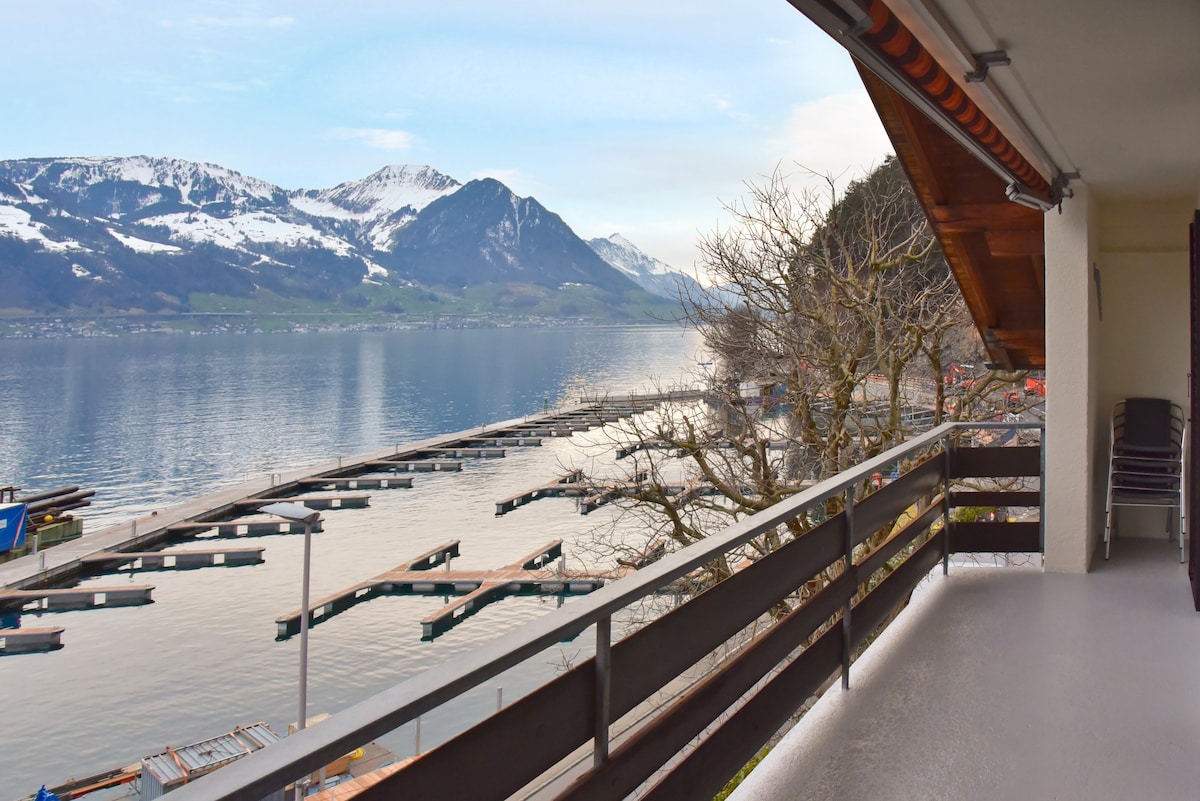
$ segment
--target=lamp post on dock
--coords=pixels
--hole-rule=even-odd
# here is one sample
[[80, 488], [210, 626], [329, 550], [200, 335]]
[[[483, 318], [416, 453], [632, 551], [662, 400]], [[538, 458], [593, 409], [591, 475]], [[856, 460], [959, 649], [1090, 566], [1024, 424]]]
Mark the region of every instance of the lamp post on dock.
[[261, 507], [259, 511], [292, 521], [303, 523], [305, 527], [304, 540], [302, 595], [300, 622], [299, 713], [297, 723], [297, 732], [306, 728], [307, 690], [308, 632], [311, 549], [311, 536], [314, 524], [321, 519], [320, 512], [295, 503], [279, 502]]

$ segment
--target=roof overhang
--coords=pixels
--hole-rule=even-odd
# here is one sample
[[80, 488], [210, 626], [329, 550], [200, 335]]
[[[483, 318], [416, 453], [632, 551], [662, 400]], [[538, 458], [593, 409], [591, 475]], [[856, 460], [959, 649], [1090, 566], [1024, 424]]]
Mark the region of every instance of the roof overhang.
[[[1200, 189], [1200, 91], [1200, 59], [1195, 54], [1200, 35], [1200, 4], [1194, 0], [1156, 0], [1146, 3], [1053, 0], [789, 0], [841, 44], [865, 67], [864, 80], [900, 158], [927, 210], [994, 361], [1016, 367], [1042, 365], [1044, 250], [1035, 245], [1044, 225], [1005, 203], [1006, 196], [1040, 209], [1071, 195], [1069, 182], [1077, 174], [1097, 202], [1130, 208], [1194, 208]], [[1170, 227], [1185, 230], [1188, 221], [1171, 213]], [[1007, 145], [997, 146], [988, 126], [1001, 133]], [[1049, 191], [1029, 175], [1028, 166], [1049, 185]]]

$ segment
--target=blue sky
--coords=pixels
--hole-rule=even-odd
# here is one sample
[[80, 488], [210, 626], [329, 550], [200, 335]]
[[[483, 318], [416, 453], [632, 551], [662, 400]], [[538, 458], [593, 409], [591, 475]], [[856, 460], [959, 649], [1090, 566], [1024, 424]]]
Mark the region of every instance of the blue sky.
[[697, 261], [696, 240], [725, 219], [721, 204], [739, 199], [748, 181], [781, 168], [800, 177], [800, 167], [852, 176], [881, 161], [890, 148], [847, 55], [784, 0], [529, 0], [395, 0], [375, 2], [145, 2], [141, 0], [51, 0], [0, 5], [0, 26], [8, 33], [0, 58], [5, 87], [0, 158], [82, 155], [162, 155], [217, 163], [289, 188], [322, 188], [365, 176], [387, 164], [427, 164], [462, 181], [490, 175], [557, 212], [585, 239], [619, 232], [650, 254], [687, 270]]

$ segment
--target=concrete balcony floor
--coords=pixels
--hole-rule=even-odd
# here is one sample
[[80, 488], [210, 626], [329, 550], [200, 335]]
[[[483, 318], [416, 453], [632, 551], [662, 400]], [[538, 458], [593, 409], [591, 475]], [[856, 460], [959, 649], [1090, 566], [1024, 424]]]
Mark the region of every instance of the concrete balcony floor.
[[937, 572], [900, 617], [851, 669], [851, 690], [833, 687], [750, 775], [732, 797], [738, 801], [792, 801], [818, 799], [1200, 799], [1200, 614], [1193, 610], [1186, 570], [1171, 542], [1125, 538], [1115, 542], [1109, 563], [1099, 553], [1092, 574], [1050, 574], [1035, 568], [952, 567], [948, 578]]

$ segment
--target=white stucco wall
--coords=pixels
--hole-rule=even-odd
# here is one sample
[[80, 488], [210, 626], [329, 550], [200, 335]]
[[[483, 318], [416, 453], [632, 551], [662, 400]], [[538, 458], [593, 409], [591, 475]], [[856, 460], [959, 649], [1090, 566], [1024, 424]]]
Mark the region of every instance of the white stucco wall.
[[1062, 214], [1052, 210], [1045, 217], [1046, 272], [1046, 329], [1047, 385], [1045, 449], [1046, 453], [1045, 569], [1056, 572], [1087, 572], [1095, 547], [1096, 498], [1093, 468], [1097, 444], [1099, 336], [1096, 299], [1092, 268], [1098, 249], [1096, 205], [1087, 186], [1074, 183], [1075, 197], [1062, 204]]

